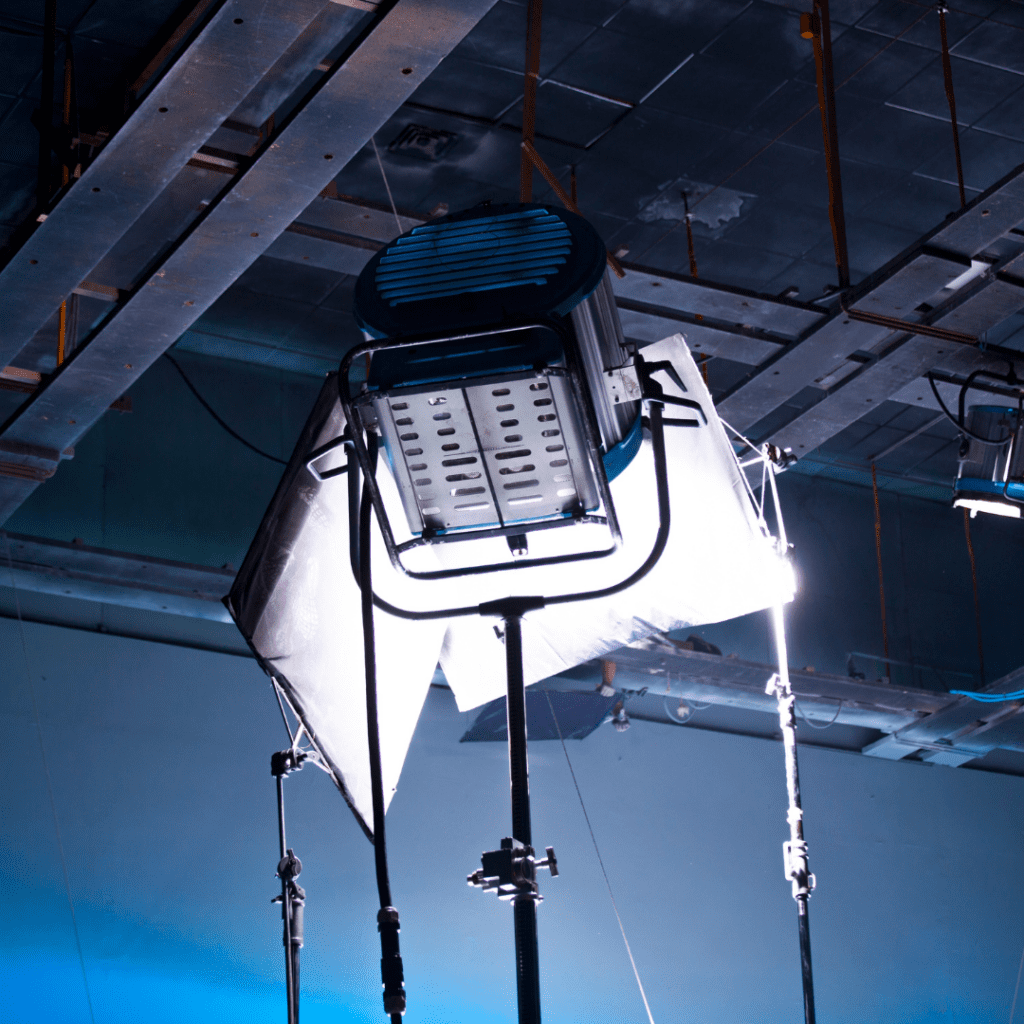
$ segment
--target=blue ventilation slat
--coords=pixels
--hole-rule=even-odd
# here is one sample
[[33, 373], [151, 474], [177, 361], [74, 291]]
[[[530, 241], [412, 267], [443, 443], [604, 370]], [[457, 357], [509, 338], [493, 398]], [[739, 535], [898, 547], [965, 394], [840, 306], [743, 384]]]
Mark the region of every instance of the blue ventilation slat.
[[[446, 273], [453, 274], [481, 266], [484, 262], [479, 253], [470, 252], [459, 255], [458, 259], [440, 258], [411, 265], [393, 265], [383, 266], [383, 262], [377, 273], [376, 278], [379, 283], [410, 276], [426, 276]], [[537, 247], [525, 246], [511, 247], [500, 252], [499, 258], [486, 261], [487, 265], [492, 266], [507, 262], [517, 262], [523, 259], [563, 259], [571, 252], [571, 248], [567, 243], [538, 252]]]
[[543, 285], [566, 264], [572, 248], [572, 237], [565, 223], [553, 214], [537, 211], [521, 211], [500, 216], [422, 226], [393, 243], [380, 258], [375, 275], [379, 295], [392, 306], [415, 301], [424, 301], [466, 293], [523, 286], [530, 284]]
[[480, 253], [484, 251], [503, 252], [525, 247], [529, 247], [542, 250], [549, 246], [559, 246], [563, 247], [571, 245], [571, 237], [567, 234], [548, 233], [542, 236], [518, 237], [510, 239], [500, 239], [488, 238], [483, 243], [475, 242], [458, 245], [433, 246], [400, 253], [388, 253], [381, 258], [380, 265], [391, 267], [414, 267], [421, 262], [465, 254]]
[[427, 295], [420, 294], [389, 299], [389, 304], [395, 306], [415, 301], [448, 297], [464, 294], [494, 290], [522, 285], [543, 285], [547, 283], [547, 278], [540, 277], [511, 281], [505, 279], [469, 287], [457, 287], [453, 289], [431, 293]]
[[515, 266], [496, 268], [486, 268], [473, 275], [462, 275], [455, 279], [441, 277], [424, 281], [414, 280], [393, 283], [379, 289], [384, 298], [416, 292], [426, 293], [441, 290], [447, 291], [453, 287], [462, 287], [469, 288], [484, 281], [505, 281], [519, 283], [526, 276], [532, 277], [549, 274], [558, 268], [549, 264], [532, 262]]
[[562, 226], [544, 226], [528, 232], [501, 233], [493, 232], [428, 239], [413, 246], [390, 249], [383, 258], [392, 261], [421, 258], [425, 255], [448, 250], [457, 251], [488, 246], [534, 242], [539, 244], [547, 240], [569, 240], [572, 235]]

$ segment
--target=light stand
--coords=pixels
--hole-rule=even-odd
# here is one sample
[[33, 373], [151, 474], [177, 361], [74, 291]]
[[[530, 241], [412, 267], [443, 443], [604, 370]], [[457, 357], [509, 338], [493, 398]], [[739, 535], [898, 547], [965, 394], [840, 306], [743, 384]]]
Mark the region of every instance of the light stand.
[[769, 679], [765, 692], [776, 697], [784, 747], [788, 801], [787, 819], [790, 827], [790, 839], [783, 844], [785, 877], [792, 883], [792, 893], [798, 909], [798, 923], [805, 1024], [815, 1024], [815, 1009], [808, 911], [808, 901], [815, 884], [815, 878], [809, 869], [807, 844], [804, 838], [796, 742], [795, 698], [791, 689], [781, 607], [775, 607], [772, 612], [779, 659], [780, 672]]
[[281, 881], [281, 894], [271, 901], [282, 905], [283, 941], [285, 952], [288, 1024], [299, 1024], [300, 985], [299, 980], [300, 952], [303, 945], [305, 891], [296, 881], [302, 869], [301, 862], [291, 849], [287, 848], [285, 822], [283, 780], [286, 775], [300, 769], [307, 755], [303, 752], [292, 748], [272, 754], [270, 771], [276, 780], [280, 857], [276, 872]]

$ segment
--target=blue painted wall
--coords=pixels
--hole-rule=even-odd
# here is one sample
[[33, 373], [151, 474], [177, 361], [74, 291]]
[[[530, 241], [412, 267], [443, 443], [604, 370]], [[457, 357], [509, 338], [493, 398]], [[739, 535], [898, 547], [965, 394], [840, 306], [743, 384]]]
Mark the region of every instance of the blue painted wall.
[[[3, 688], [2, 742], [9, 772], [0, 793], [4, 855], [0, 971], [4, 1024], [77, 1024], [89, 1018], [29, 689], [34, 693], [96, 1022], [281, 1021], [284, 1014], [279, 911], [269, 901], [276, 891], [274, 793], [267, 760], [284, 736], [266, 680], [248, 660], [26, 625], [27, 675], [16, 622], [0, 622]], [[812, 866], [820, 881], [811, 909], [820, 1019], [831, 1023], [1007, 1020], [1024, 936], [1024, 779], [805, 749], [801, 755]], [[800, 998], [794, 906], [780, 869], [785, 807], [781, 747], [772, 742], [637, 723], [624, 735], [606, 727], [569, 749], [656, 1021], [798, 1021]], [[507, 906], [464, 885], [480, 854], [507, 832], [507, 773], [501, 746], [456, 742], [466, 726], [446, 691], [432, 691], [389, 817], [393, 883], [401, 913], [411, 1022], [514, 1021], [511, 915]], [[561, 750], [549, 742], [532, 748], [535, 836], [557, 849], [562, 875], [542, 883], [547, 898], [540, 911], [544, 1009], [547, 1021], [641, 1021], [643, 1011]], [[381, 1020], [371, 849], [326, 777], [311, 767], [287, 781], [290, 841], [306, 865], [301, 879], [309, 894], [303, 974], [305, 1021]]]

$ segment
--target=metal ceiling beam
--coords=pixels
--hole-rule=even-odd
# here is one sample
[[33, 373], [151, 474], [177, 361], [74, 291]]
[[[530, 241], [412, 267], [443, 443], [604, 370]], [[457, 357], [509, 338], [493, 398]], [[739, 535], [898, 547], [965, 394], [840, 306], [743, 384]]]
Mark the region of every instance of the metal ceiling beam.
[[[965, 209], [925, 236], [917, 245], [877, 273], [856, 292], [847, 307], [910, 320], [916, 307], [964, 272], [972, 260], [1024, 221], [1024, 166], [1020, 166], [970, 203]], [[863, 359], [850, 357], [860, 352], [869, 352], [892, 333], [882, 327], [851, 320], [840, 307], [822, 326], [810, 333], [719, 403], [723, 417], [746, 433], [808, 385], [829, 386], [863, 366]]]
[[329, 0], [224, 0], [199, 35], [148, 94], [0, 273], [0, 367], [8, 365], [70, 295], [261, 80], [327, 4]]
[[[976, 348], [918, 335], [895, 336], [893, 345], [876, 360], [840, 383], [827, 397], [771, 435], [774, 443], [799, 455], [813, 450], [855, 422], [871, 409], [898, 394], [905, 387], [939, 365], [947, 372], [965, 376], [978, 367], [997, 361]], [[1001, 281], [980, 279], [974, 287], [964, 288], [965, 293], [948, 312], [929, 321], [934, 326], [980, 335], [1024, 307], [1024, 288]]]
[[[869, 756], [897, 761], [917, 752], [925, 760], [954, 767], [962, 765], [996, 748], [1024, 751], [1024, 702], [1017, 701], [995, 704], [979, 703], [963, 696], [951, 700], [944, 708], [865, 747], [861, 752]], [[1020, 668], [983, 688], [981, 692], [996, 693], [1017, 692], [1024, 684], [1024, 668]]]
[[[248, 171], [199, 218], [189, 233], [127, 302], [117, 309], [1, 429], [0, 440], [27, 443], [61, 451], [86, 433], [115, 398], [120, 395], [294, 222], [381, 126], [489, 10], [497, 0], [402, 0], [377, 20], [347, 58], [335, 66]], [[40, 482], [11, 475], [0, 475], [0, 523], [4, 522]], [[26, 456], [18, 460], [28, 472], [52, 469]]]
[[222, 601], [236, 576], [232, 569], [219, 569], [40, 538], [7, 532], [0, 547], [0, 586], [12, 586], [19, 590], [222, 622], [232, 622]]

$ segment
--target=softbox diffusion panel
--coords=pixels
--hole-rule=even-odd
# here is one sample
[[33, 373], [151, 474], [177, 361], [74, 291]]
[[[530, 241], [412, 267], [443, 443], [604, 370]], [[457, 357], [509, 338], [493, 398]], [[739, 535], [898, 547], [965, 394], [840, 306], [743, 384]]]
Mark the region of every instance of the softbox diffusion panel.
[[[341, 435], [345, 425], [338, 398], [335, 374], [326, 381], [227, 600], [231, 614], [265, 670], [281, 684], [312, 739], [332, 769], [333, 778], [369, 837], [373, 838], [360, 594], [351, 569], [346, 475], [321, 480], [306, 466], [310, 453]], [[390, 803], [436, 664], [446, 626], [444, 621], [412, 622], [400, 620], [378, 610], [375, 614], [378, 702], [385, 804]], [[345, 450], [340, 447], [315, 461], [318, 475], [347, 464]], [[375, 551], [374, 572], [391, 572], [386, 556], [382, 563]]]
[[[699, 402], [709, 421], [698, 428], [665, 427], [666, 451], [671, 507], [671, 528], [665, 552], [651, 573], [631, 587], [611, 597], [544, 608], [523, 617], [524, 673], [528, 685], [658, 632], [728, 620], [793, 599], [793, 574], [759, 521], [734, 451], [684, 339], [677, 335], [642, 349], [647, 362], [670, 361], [685, 386], [685, 397]], [[622, 528], [623, 550], [610, 559], [542, 569], [531, 577], [529, 592], [548, 595], [594, 590], [627, 576], [650, 552], [658, 526], [653, 451], [647, 440], [637, 455], [610, 487]], [[491, 622], [470, 616], [450, 622], [441, 657], [442, 668], [462, 711], [502, 696], [505, 689], [504, 647]], [[658, 376], [668, 394], [683, 395], [665, 375]], [[537, 548], [551, 538], [538, 535]], [[680, 415], [668, 405], [667, 416]]]

